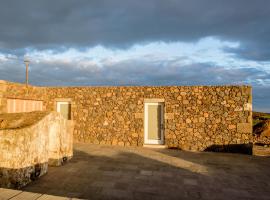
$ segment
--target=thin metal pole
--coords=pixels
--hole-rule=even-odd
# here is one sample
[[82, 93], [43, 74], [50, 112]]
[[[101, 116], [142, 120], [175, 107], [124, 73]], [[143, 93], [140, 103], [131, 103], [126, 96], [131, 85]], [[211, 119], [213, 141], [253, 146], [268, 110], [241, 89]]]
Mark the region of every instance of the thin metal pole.
[[28, 63], [26, 63], [26, 86], [28, 86]]

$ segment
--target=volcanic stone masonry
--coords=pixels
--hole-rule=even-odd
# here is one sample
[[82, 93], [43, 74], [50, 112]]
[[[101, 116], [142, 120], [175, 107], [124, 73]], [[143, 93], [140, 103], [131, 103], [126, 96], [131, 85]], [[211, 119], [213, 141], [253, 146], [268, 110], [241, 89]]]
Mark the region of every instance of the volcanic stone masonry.
[[71, 120], [65, 120], [60, 113], [54, 112], [47, 112], [35, 111], [37, 112], [21, 113], [10, 113], [0, 114], [0, 187], [16, 188], [20, 188], [43, 175], [47, 173], [48, 165], [53, 166], [59, 166], [69, 159], [73, 156], [73, 139], [72, 135], [73, 131], [73, 124]]
[[132, 146], [142, 146], [144, 142], [144, 104], [146, 99], [158, 99], [164, 102], [165, 114], [165, 144], [169, 147], [174, 147], [189, 150], [201, 151], [213, 145], [245, 144], [253, 142], [252, 129], [252, 95], [250, 86], [160, 86], [156, 87], [152, 86], [130, 86], [108, 87], [28, 87], [18, 84], [2, 82], [2, 87], [0, 83], [0, 97], [2, 97], [0, 104], [0, 111], [4, 112], [6, 98], [25, 98], [39, 100], [43, 101], [44, 110], [56, 110], [56, 100], [63, 100], [67, 99], [71, 101], [71, 119], [75, 121], [74, 134], [74, 141], [85, 142], [97, 144], [104, 144]]

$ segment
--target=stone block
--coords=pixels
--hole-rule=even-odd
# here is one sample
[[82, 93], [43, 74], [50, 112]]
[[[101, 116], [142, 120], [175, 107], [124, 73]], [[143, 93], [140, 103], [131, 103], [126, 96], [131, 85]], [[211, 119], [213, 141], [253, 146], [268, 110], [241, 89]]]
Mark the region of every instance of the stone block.
[[238, 123], [237, 126], [237, 132], [240, 133], [252, 133], [252, 124], [250, 123]]
[[174, 113], [165, 113], [165, 119], [174, 119]]
[[138, 119], [143, 119], [144, 117], [144, 113], [135, 113], [135, 118]]
[[139, 137], [139, 134], [137, 133], [132, 133], [132, 137], [136, 137], [135, 138]]
[[187, 100], [183, 100], [183, 104], [185, 105], [189, 104], [189, 101]]
[[7, 89], [7, 85], [3, 84], [0, 83], [0, 93], [5, 92]]
[[121, 141], [119, 142], [118, 143], [119, 146], [124, 146], [124, 142]]
[[114, 145], [117, 145], [118, 144], [118, 140], [116, 139], [112, 139], [112, 143], [110, 144]]
[[182, 100], [182, 96], [179, 95], [177, 98], [177, 100], [180, 100], [178, 101]]
[[209, 117], [209, 114], [208, 113], [204, 113], [204, 117], [207, 118]]
[[252, 111], [252, 104], [250, 103], [245, 103], [244, 106], [244, 111]]
[[200, 117], [199, 120], [199, 122], [204, 123], [205, 122], [205, 118], [204, 117]]
[[192, 131], [193, 133], [193, 128], [187, 128], [187, 132], [191, 133]]
[[236, 125], [232, 124], [230, 124], [229, 127], [229, 129], [236, 129]]
[[192, 122], [191, 119], [187, 118], [189, 119], [186, 119], [186, 123], [188, 123], [188, 124]]
[[243, 108], [239, 106], [235, 108], [234, 111], [238, 112], [243, 111]]

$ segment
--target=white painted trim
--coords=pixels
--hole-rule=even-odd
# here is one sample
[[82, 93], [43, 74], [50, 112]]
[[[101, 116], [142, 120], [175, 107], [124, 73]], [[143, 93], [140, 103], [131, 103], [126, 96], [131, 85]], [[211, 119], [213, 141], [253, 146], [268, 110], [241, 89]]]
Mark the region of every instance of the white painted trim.
[[63, 104], [70, 104], [70, 102], [65, 102], [57, 101], [57, 112], [60, 112], [60, 105]]
[[150, 148], [163, 149], [169, 148], [167, 147], [169, 146], [162, 144], [164, 145], [154, 144], [144, 144], [143, 147]]
[[166, 101], [162, 98], [151, 98], [149, 99], [145, 98], [144, 101], [144, 103], [161, 103]]
[[164, 104], [159, 102], [160, 103], [144, 103], [144, 144], [157, 144], [161, 145], [164, 144], [164, 128], [161, 129], [161, 139], [159, 140], [149, 140], [148, 137], [148, 130], [147, 132], [148, 128], [148, 105], [161, 105], [161, 123], [163, 123], [163, 128], [164, 126]]

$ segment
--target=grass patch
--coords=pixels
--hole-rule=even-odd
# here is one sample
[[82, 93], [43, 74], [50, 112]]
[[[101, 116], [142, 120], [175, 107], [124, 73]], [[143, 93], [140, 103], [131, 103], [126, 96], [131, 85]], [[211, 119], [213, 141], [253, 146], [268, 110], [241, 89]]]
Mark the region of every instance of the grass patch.
[[253, 119], [253, 126], [254, 126], [260, 123], [262, 120], [257, 119]]
[[270, 120], [270, 114], [268, 113], [257, 112], [253, 112], [253, 131], [255, 132], [257, 131], [255, 129], [261, 126], [259, 124], [261, 123], [262, 124], [265, 122], [263, 121]]

